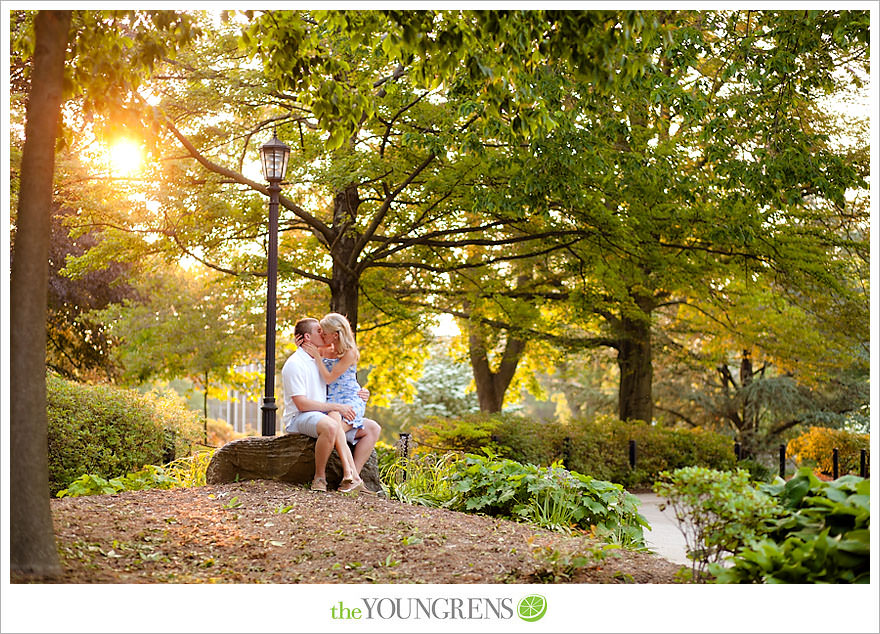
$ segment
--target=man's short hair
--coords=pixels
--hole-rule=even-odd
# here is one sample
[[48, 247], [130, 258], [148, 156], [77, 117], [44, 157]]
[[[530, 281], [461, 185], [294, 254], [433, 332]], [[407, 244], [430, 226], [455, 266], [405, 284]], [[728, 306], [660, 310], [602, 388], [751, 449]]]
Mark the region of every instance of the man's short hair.
[[306, 317], [301, 319], [296, 322], [294, 332], [295, 340], [306, 334], [311, 334], [319, 324], [318, 320], [314, 318], [310, 318]]

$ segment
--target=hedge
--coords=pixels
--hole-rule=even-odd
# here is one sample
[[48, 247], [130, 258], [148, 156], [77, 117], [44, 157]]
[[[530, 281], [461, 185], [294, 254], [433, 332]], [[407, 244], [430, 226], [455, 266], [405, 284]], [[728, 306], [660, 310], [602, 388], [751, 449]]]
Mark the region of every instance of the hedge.
[[[707, 430], [658, 427], [639, 421], [622, 421], [608, 417], [591, 420], [575, 420], [565, 424], [538, 421], [514, 414], [479, 414], [459, 419], [430, 418], [412, 431], [413, 441], [428, 449], [476, 452], [485, 445], [501, 456], [525, 463], [546, 466], [561, 458], [569, 470], [626, 486], [651, 486], [660, 472], [690, 466], [700, 466], [722, 470], [731, 469], [736, 465], [732, 438]], [[629, 463], [629, 440], [636, 440], [637, 453], [636, 468], [632, 469]]]
[[833, 449], [838, 448], [839, 475], [850, 473], [858, 474], [860, 465], [860, 453], [862, 449], [868, 450], [870, 446], [870, 435], [823, 427], [812, 427], [787, 443], [786, 453], [794, 458], [798, 466], [814, 466], [818, 471], [827, 476], [831, 476], [833, 471]]
[[85, 473], [111, 478], [141, 469], [145, 465], [158, 465], [189, 454], [193, 446], [203, 440], [203, 425], [198, 412], [191, 411], [175, 394], [142, 394], [136, 391], [103, 385], [86, 385], [68, 381], [50, 373], [47, 378], [49, 474], [49, 491], [52, 496]]

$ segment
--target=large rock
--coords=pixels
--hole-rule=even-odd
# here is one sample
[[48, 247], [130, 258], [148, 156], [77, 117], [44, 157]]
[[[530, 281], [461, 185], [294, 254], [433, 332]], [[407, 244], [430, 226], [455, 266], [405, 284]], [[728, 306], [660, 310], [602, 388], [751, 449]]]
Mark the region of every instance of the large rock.
[[[310, 483], [314, 477], [315, 462], [314, 451], [316, 439], [300, 434], [286, 434], [272, 437], [247, 437], [229, 442], [216, 451], [207, 469], [206, 478], [208, 484], [218, 484], [253, 479], [266, 479], [297, 483]], [[375, 449], [360, 473], [367, 489], [374, 492], [382, 490], [378, 473], [377, 455]], [[337, 488], [342, 478], [341, 462], [334, 448], [331, 454], [326, 469], [328, 488]]]

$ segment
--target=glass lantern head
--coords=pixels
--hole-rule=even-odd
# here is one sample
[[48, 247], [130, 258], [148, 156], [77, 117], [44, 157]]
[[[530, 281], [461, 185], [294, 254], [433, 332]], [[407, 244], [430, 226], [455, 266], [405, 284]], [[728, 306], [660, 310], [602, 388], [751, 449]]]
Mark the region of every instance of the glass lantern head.
[[271, 181], [281, 181], [285, 174], [290, 152], [290, 148], [278, 139], [276, 134], [273, 131], [273, 138], [260, 148], [260, 152], [263, 174], [266, 180]]

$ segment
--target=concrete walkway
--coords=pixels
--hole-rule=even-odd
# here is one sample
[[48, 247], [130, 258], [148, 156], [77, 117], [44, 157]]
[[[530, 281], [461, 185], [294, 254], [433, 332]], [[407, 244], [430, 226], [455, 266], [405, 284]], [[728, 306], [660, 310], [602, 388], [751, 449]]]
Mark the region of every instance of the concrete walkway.
[[679, 528], [672, 509], [661, 511], [659, 507], [663, 499], [653, 493], [639, 493], [635, 496], [640, 500], [639, 512], [645, 517], [651, 526], [650, 530], [644, 529], [645, 539], [648, 547], [658, 555], [676, 564], [687, 565], [691, 564], [686, 555], [686, 542]]

